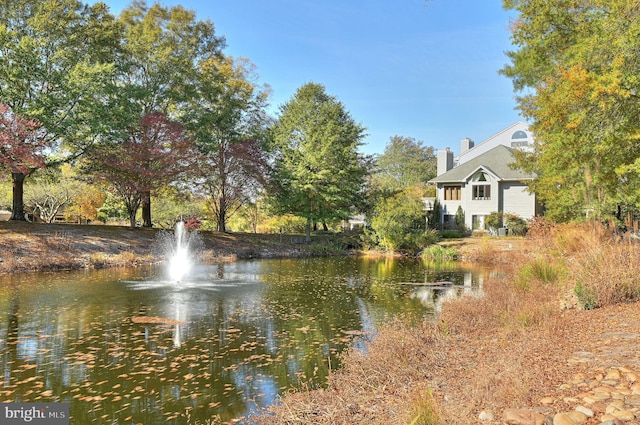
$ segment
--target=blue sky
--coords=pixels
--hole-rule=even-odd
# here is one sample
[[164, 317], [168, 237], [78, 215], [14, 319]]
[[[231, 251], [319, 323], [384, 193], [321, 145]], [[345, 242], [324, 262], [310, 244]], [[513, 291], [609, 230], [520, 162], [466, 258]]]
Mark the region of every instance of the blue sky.
[[[327, 92], [343, 103], [353, 118], [367, 128], [367, 136], [361, 149], [365, 153], [382, 153], [393, 135], [412, 137], [438, 149], [451, 147], [457, 154], [461, 139], [469, 137], [478, 143], [517, 121], [522, 119], [517, 111], [511, 81], [497, 72], [508, 62], [504, 52], [512, 49], [509, 38], [509, 14], [503, 10], [501, 0], [267, 0], [162, 0], [161, 4], [168, 6], [179, 4], [196, 12], [199, 19], [209, 19], [215, 24], [217, 33], [227, 39], [226, 55], [247, 57], [256, 66], [260, 81], [272, 87], [271, 108], [275, 116], [279, 106], [291, 99], [298, 87], [308, 82], [323, 84]], [[115, 15], [131, 1], [106, 0]]]

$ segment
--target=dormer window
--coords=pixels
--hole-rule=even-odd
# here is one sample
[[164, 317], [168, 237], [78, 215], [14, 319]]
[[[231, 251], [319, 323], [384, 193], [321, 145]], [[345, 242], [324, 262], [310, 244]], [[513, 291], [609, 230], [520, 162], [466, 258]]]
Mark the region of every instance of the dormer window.
[[528, 146], [528, 137], [525, 131], [520, 130], [515, 132], [514, 132], [511, 138], [512, 139], [511, 146], [513, 148], [517, 148], [521, 147]]
[[471, 180], [473, 182], [485, 182], [490, 181], [490, 178], [488, 174], [484, 172], [479, 172], [475, 174], [474, 175]]
[[479, 171], [471, 177], [472, 185], [472, 200], [491, 200], [491, 186], [489, 183], [491, 179], [489, 175], [485, 172]]

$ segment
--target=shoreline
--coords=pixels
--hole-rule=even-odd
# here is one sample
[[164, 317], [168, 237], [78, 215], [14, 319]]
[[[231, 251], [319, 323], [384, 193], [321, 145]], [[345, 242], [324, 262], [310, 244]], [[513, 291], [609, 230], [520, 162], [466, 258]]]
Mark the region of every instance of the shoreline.
[[[132, 228], [121, 226], [29, 223], [25, 222], [0, 222], [0, 274], [116, 267], [131, 267], [158, 264], [164, 260], [162, 253], [157, 252], [160, 248], [159, 234], [169, 230], [150, 228]], [[203, 245], [199, 257], [206, 262], [225, 262], [256, 258], [297, 258], [317, 255], [348, 254], [348, 250], [341, 247], [349, 244], [348, 235], [314, 235], [311, 244], [299, 244], [292, 241], [299, 239], [290, 235], [235, 233], [225, 233], [209, 231], [198, 231], [198, 236]]]

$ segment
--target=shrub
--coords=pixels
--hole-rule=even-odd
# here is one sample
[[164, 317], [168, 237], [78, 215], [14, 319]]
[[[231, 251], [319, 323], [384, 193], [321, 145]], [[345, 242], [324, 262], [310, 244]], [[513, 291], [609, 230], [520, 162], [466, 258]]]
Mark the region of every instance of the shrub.
[[500, 212], [492, 212], [485, 217], [485, 227], [493, 233], [496, 234], [499, 228], [503, 227], [503, 214]]
[[509, 233], [515, 236], [524, 236], [527, 231], [527, 224], [525, 220], [515, 214], [511, 213], [505, 213], [502, 218], [505, 226], [509, 229]]
[[456, 238], [460, 238], [464, 236], [464, 234], [456, 230], [444, 230], [439, 232], [439, 234], [440, 238], [447, 239]]
[[424, 212], [424, 202], [422, 198], [422, 192], [416, 187], [408, 187], [401, 192], [391, 197], [381, 200], [376, 206], [371, 222], [371, 226], [382, 248], [391, 251], [402, 251], [417, 252], [437, 240], [437, 231], [425, 231], [426, 223]]
[[595, 309], [598, 304], [597, 294], [594, 288], [588, 287], [584, 285], [581, 281], [578, 281], [574, 288], [574, 293], [577, 297], [581, 307], [587, 310]]
[[538, 258], [526, 263], [518, 270], [516, 278], [516, 285], [523, 289], [529, 289], [534, 283], [549, 284], [557, 284], [565, 273], [565, 269], [563, 265], [553, 262], [546, 258]]
[[423, 259], [438, 260], [454, 260], [457, 258], [458, 254], [455, 248], [449, 247], [444, 247], [440, 245], [432, 245], [423, 250], [422, 256]]

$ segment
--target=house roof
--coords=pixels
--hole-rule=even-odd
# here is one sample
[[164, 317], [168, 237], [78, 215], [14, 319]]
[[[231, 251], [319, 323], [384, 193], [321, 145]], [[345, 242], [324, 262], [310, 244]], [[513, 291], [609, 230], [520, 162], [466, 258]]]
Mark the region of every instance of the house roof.
[[496, 176], [501, 180], [514, 181], [530, 180], [534, 178], [534, 174], [526, 173], [520, 170], [512, 169], [509, 165], [515, 162], [515, 157], [512, 149], [503, 145], [498, 145], [487, 152], [476, 157], [462, 164], [435, 178], [430, 180], [431, 183], [459, 183], [466, 182], [468, 178], [478, 170], [481, 169], [485, 170]]

